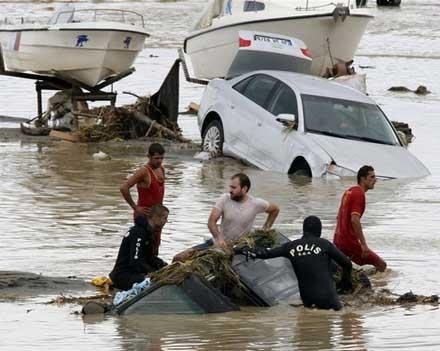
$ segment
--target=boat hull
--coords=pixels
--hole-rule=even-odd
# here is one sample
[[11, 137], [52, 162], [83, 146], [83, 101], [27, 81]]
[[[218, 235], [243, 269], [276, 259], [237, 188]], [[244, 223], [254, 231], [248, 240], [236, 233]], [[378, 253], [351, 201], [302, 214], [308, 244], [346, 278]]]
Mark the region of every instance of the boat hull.
[[92, 87], [110, 76], [124, 72], [132, 66], [138, 54], [143, 48], [147, 33], [131, 31], [104, 29], [46, 28], [44, 29], [7, 30], [0, 30], [0, 36], [5, 66], [8, 71], [25, 72], [30, 72], [47, 75], [57, 75], [69, 79], [73, 79]]
[[302, 40], [312, 52], [312, 62], [311, 73], [318, 76], [322, 75], [335, 64], [352, 60], [368, 23], [373, 18], [368, 15], [348, 15], [343, 22], [341, 17], [335, 21], [332, 13], [320, 15], [253, 20], [248, 22], [231, 23], [227, 25], [209, 28], [195, 33], [186, 38], [184, 46], [186, 52], [190, 57], [195, 76], [199, 78], [211, 79], [225, 76], [239, 48], [238, 31], [243, 30], [266, 32], [284, 35]]

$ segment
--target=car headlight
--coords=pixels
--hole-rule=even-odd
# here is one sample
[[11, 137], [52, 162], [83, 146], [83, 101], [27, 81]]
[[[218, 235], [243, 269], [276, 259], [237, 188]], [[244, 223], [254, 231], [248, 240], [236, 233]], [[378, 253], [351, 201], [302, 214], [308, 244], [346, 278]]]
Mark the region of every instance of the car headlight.
[[339, 178], [348, 177], [354, 177], [358, 174], [352, 170], [339, 166], [335, 163], [331, 163], [331, 164], [327, 166], [327, 174], [326, 172], [327, 177], [335, 177]]

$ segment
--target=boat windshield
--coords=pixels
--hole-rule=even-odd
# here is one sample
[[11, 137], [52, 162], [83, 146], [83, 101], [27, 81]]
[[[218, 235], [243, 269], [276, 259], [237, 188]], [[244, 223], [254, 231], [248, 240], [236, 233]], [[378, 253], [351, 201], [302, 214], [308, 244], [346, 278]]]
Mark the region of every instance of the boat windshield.
[[396, 134], [387, 118], [377, 105], [333, 98], [310, 95], [302, 95], [304, 114], [305, 131], [307, 132], [320, 134], [342, 138], [372, 142], [391, 145], [400, 145]]
[[[335, 2], [330, 0], [223, 0], [223, 7], [221, 15], [223, 16], [232, 15], [238, 15], [242, 13], [248, 13], [264, 11], [289, 11], [317, 10], [335, 6]], [[342, 0], [338, 2], [345, 6], [349, 6], [353, 0]]]
[[114, 9], [80, 9], [76, 10], [73, 6], [69, 7], [63, 7], [58, 11], [54, 15], [49, 21], [48, 24], [59, 24], [77, 22], [98, 22], [102, 21], [134, 24], [144, 26], [144, 20], [142, 15], [133, 11]]
[[[280, 15], [285, 15], [295, 11], [304, 11], [327, 10], [336, 6], [335, 2], [331, 0], [208, 0], [208, 1], [202, 13], [193, 25], [193, 30], [197, 30], [208, 27], [212, 25], [213, 19], [230, 16], [258, 14], [266, 12], [277, 13]], [[341, 3], [345, 6], [353, 6], [354, 0], [341, 0], [337, 3]]]

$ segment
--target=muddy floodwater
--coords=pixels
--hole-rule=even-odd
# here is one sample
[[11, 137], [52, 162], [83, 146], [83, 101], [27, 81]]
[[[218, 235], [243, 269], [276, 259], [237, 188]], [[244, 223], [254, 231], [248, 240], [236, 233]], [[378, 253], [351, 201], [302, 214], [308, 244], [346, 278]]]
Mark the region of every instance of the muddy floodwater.
[[[440, 343], [440, 312], [436, 306], [346, 308], [340, 312], [315, 311], [281, 305], [269, 309], [247, 308], [239, 312], [215, 315], [122, 317], [103, 316], [85, 318], [73, 313], [80, 308], [76, 305], [55, 306], [43, 304], [59, 294], [56, 286], [43, 290], [36, 286], [30, 294], [13, 286], [0, 291], [0, 350], [367, 350], [438, 350]], [[398, 294], [411, 290], [417, 294], [431, 295], [440, 293], [439, 267], [440, 263], [440, 140], [440, 3], [436, 0], [403, 0], [400, 8], [376, 8], [375, 1], [369, 0], [369, 8], [376, 17], [369, 25], [355, 60], [356, 70], [366, 72], [369, 95], [378, 101], [390, 119], [409, 123], [416, 138], [409, 148], [433, 173], [425, 179], [378, 181], [375, 189], [367, 194], [367, 209], [362, 221], [369, 245], [387, 260], [390, 270], [373, 278], [374, 288], [385, 287]], [[112, 268], [121, 238], [131, 224], [131, 212], [119, 194], [119, 183], [145, 161], [144, 147], [125, 145], [88, 145], [63, 142], [26, 142], [2, 138], [0, 144], [0, 271], [23, 271], [58, 278], [63, 281], [70, 276], [85, 280], [107, 274]], [[164, 228], [161, 255], [167, 261], [177, 252], [204, 239], [208, 234], [206, 222], [213, 203], [226, 188], [229, 177], [238, 170], [248, 173], [253, 181], [251, 193], [279, 204], [281, 212], [275, 226], [288, 233], [291, 238], [298, 238], [303, 218], [311, 214], [321, 216], [325, 237], [332, 238], [340, 197], [345, 188], [353, 184], [353, 180], [307, 180], [250, 168], [230, 159], [217, 159], [203, 163], [193, 158], [194, 152], [170, 152], [166, 157], [167, 183], [165, 203], [171, 210], [169, 224]], [[124, 7], [143, 13], [151, 36], [136, 64], [136, 73], [114, 86], [118, 92], [129, 90], [138, 94], [152, 93], [157, 89], [176, 56], [176, 51], [195, 16], [201, 11], [204, 1], [177, 1], [93, 2], [98, 7]], [[0, 76], [0, 114], [31, 118], [36, 112], [33, 82]], [[59, 2], [0, 1], [1, 15], [31, 16], [38, 14], [49, 17]], [[190, 101], [199, 101], [203, 88], [182, 81], [180, 107], [183, 111]], [[179, 121], [187, 137], [200, 141], [195, 117], [181, 116]], [[386, 91], [390, 86], [406, 86], [414, 90], [421, 83], [433, 93], [424, 96]], [[62, 283], [59, 288], [64, 294], [85, 295], [96, 292], [92, 286], [79, 290], [76, 282], [70, 291]], [[100, 149], [112, 156], [110, 161], [95, 161], [91, 155]], [[133, 102], [133, 96], [119, 95], [118, 104]], [[265, 217], [259, 217], [256, 224], [261, 226]], [[12, 122], [0, 127], [15, 127]]]

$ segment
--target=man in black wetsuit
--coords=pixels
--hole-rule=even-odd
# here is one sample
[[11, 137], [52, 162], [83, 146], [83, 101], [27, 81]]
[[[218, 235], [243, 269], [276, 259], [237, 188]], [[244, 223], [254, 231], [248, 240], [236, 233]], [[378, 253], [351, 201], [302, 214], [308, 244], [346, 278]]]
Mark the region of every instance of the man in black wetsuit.
[[332, 260], [342, 267], [343, 271], [341, 282], [339, 286], [340, 290], [347, 291], [352, 289], [351, 277], [352, 263], [339, 249], [326, 239], [320, 238], [322, 226], [319, 218], [314, 216], [308, 216], [303, 223], [303, 237], [287, 243], [279, 247], [272, 249], [257, 248], [253, 250], [238, 249], [239, 253], [248, 254], [253, 257], [264, 259], [279, 257], [287, 257], [291, 262], [298, 281], [301, 298], [305, 307], [313, 308], [341, 310], [342, 306], [333, 280], [332, 271]]
[[114, 268], [109, 275], [115, 287], [122, 290], [126, 290], [131, 289], [133, 284], [142, 282], [145, 278], [145, 275], [161, 268], [167, 264], [154, 254], [153, 233], [157, 230], [161, 230], [167, 221], [169, 211], [164, 205], [153, 205], [148, 215], [139, 215], [135, 217], [135, 224], [129, 231], [122, 241]]

